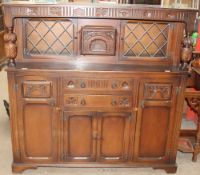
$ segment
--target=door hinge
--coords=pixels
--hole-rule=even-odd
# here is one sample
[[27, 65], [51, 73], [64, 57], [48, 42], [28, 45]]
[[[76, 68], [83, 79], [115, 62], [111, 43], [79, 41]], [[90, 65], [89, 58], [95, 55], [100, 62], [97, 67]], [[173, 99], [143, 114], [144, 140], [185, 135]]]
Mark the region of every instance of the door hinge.
[[65, 160], [66, 159], [66, 155], [64, 154], [62, 155], [61, 156], [61, 160]]
[[14, 89], [17, 93], [18, 89], [18, 84], [14, 84]]
[[176, 95], [179, 95], [181, 91], [181, 87], [179, 86], [180, 87], [176, 87]]

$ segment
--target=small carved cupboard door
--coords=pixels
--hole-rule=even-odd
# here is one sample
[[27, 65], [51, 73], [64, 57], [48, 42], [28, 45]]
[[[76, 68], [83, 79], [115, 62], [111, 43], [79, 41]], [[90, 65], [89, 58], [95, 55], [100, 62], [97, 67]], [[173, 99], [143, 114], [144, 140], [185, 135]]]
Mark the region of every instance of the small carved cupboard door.
[[67, 111], [69, 112], [64, 112], [63, 119], [63, 160], [66, 161], [85, 162], [90, 161], [94, 161], [96, 157], [96, 140], [94, 139], [95, 135], [97, 132], [97, 121], [95, 116], [95, 112], [87, 111]]
[[21, 157], [21, 161], [33, 163], [35, 162], [40, 163], [48, 163], [55, 162], [57, 158], [57, 138], [56, 133], [58, 121], [58, 111], [56, 111], [56, 107], [57, 86], [55, 78], [51, 78], [32, 76], [27, 76], [18, 78], [16, 86], [18, 103], [18, 118], [19, 138]]
[[176, 96], [176, 92], [178, 85], [179, 81], [175, 80], [159, 80], [159, 82], [155, 82], [154, 80], [146, 81], [142, 82], [140, 86], [139, 99], [139, 103], [137, 119], [136, 131], [135, 144], [134, 150], [135, 150], [134, 156], [137, 161], [158, 162], [162, 162], [169, 161], [170, 155], [170, 144], [172, 137], [173, 130], [174, 126], [173, 125], [175, 119], [176, 99], [175, 101]]
[[98, 132], [96, 136], [97, 144], [97, 161], [103, 162], [107, 161], [108, 162], [119, 162], [126, 161], [128, 158], [129, 135], [130, 126], [132, 117], [131, 113], [121, 112], [113, 113], [115, 112], [99, 112], [98, 115]]

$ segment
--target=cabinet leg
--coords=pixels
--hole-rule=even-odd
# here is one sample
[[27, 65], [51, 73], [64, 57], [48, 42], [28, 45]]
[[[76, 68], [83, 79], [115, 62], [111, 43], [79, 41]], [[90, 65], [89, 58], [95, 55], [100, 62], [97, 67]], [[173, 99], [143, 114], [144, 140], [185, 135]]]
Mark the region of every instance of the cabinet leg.
[[165, 170], [167, 174], [175, 174], [177, 170], [177, 166], [175, 164], [174, 166], [164, 167], [166, 166], [161, 167], [163, 166], [157, 167], [152, 168], [154, 169], [161, 169]]
[[192, 156], [192, 161], [195, 162], [197, 161], [197, 157], [200, 152], [200, 143], [196, 143], [194, 147], [193, 158]]
[[17, 164], [13, 163], [12, 166], [12, 172], [15, 173], [21, 173], [26, 170], [31, 169], [37, 169], [37, 166], [29, 165], [21, 164]]

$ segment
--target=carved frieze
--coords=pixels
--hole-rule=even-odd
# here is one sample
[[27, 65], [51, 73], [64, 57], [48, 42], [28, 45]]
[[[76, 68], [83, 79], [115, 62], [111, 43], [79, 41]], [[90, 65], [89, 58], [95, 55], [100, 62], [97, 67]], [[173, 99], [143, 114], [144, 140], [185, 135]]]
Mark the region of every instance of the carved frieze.
[[48, 12], [49, 15], [56, 16], [62, 16], [62, 8], [60, 7], [49, 7]]
[[28, 8], [24, 8], [24, 11], [26, 15], [31, 16], [35, 16], [39, 15], [39, 12], [37, 7], [26, 7]]
[[163, 100], [170, 99], [171, 97], [172, 85], [168, 84], [161, 84], [147, 83], [146, 85], [145, 83], [145, 88], [144, 95], [145, 99]]
[[96, 8], [96, 16], [99, 17], [108, 17], [109, 15], [109, 9], [107, 8]]
[[23, 96], [27, 98], [47, 98], [51, 97], [51, 82], [47, 81], [46, 82], [40, 81], [27, 81], [23, 82]]
[[74, 8], [73, 11], [73, 15], [76, 16], [85, 16], [85, 8]]

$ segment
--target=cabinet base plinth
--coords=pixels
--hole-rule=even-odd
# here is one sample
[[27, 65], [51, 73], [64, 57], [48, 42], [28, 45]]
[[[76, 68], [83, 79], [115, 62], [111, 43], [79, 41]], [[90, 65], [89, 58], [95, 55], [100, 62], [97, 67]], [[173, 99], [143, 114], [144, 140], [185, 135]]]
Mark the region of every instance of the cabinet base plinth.
[[157, 167], [152, 168], [155, 169], [161, 169], [166, 170], [164, 171], [168, 174], [175, 174], [177, 171], [177, 166], [175, 165], [173, 166], [165, 166], [161, 167], [163, 166]]
[[140, 168], [138, 167], [145, 168], [149, 168], [151, 167], [156, 170], [156, 169], [160, 169], [165, 170], [166, 173], [171, 174], [176, 173], [177, 169], [177, 165], [162, 165], [154, 167], [154, 166], [143, 165], [131, 164], [124, 165], [118, 164], [120, 165], [115, 164], [111, 165], [112, 164], [41, 164], [43, 165], [37, 164], [31, 164], [17, 163], [13, 163], [12, 166], [12, 172], [15, 173], [22, 173], [26, 170], [31, 169], [36, 169], [39, 167], [48, 167], [65, 168]]
[[31, 169], [37, 169], [38, 167], [33, 165], [21, 164], [13, 163], [12, 166], [12, 172], [15, 173], [22, 173], [26, 170]]

